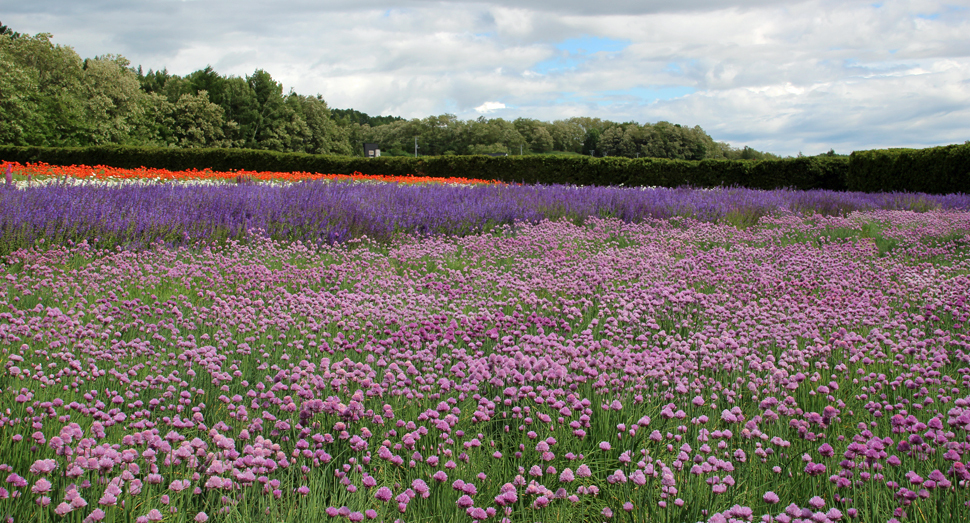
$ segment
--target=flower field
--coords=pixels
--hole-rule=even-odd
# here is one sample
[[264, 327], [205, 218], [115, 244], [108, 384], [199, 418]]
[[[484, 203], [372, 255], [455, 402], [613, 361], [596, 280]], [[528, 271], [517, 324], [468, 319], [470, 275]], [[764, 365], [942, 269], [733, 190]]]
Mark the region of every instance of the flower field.
[[0, 517], [16, 522], [399, 521], [861, 522], [956, 521], [970, 519], [970, 354], [967, 327], [970, 316], [970, 216], [967, 197], [774, 191], [315, 183], [287, 185], [57, 185], [0, 191]]
[[368, 175], [357, 173], [348, 175], [299, 172], [233, 171], [227, 172], [193, 169], [181, 171], [142, 167], [135, 169], [120, 168], [100, 165], [96, 166], [77, 165], [67, 166], [54, 166], [42, 162], [23, 165], [15, 162], [5, 163], [5, 169], [17, 174], [17, 178], [24, 185], [28, 185], [28, 180], [51, 181], [150, 182], [247, 182], [284, 182], [284, 183], [327, 180], [366, 182], [470, 184], [487, 184], [492, 182], [463, 178], [439, 178], [423, 176], [402, 176]]

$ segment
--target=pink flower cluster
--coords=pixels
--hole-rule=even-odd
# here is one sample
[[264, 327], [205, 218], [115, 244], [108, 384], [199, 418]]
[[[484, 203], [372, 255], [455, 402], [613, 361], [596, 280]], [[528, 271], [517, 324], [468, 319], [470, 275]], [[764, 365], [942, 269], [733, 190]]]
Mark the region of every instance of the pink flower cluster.
[[612, 220], [526, 224], [465, 238], [404, 238], [388, 246], [364, 239], [319, 250], [267, 241], [217, 248], [94, 251], [88, 244], [16, 252], [0, 264], [0, 427], [0, 506], [19, 522], [37, 513], [95, 521], [220, 520], [231, 512], [253, 518], [295, 513], [354, 521], [429, 518], [482, 521], [643, 517], [669, 520], [838, 522], [864, 515], [883, 521], [917, 513], [938, 519], [967, 517], [970, 449], [970, 259], [967, 254], [970, 214], [880, 211], [839, 217], [772, 218], [746, 229], [682, 220], [627, 224]]

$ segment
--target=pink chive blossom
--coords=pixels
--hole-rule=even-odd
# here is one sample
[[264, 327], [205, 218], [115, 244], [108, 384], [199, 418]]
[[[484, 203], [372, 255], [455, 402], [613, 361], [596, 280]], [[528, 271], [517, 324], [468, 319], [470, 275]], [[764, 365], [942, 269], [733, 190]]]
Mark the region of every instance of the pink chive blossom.
[[36, 494], [40, 494], [47, 493], [51, 491], [52, 485], [46, 478], [39, 478], [32, 487], [30, 491]]
[[57, 468], [57, 462], [52, 459], [41, 459], [34, 462], [30, 468], [30, 473], [37, 475], [43, 475], [47, 474], [51, 472]]
[[381, 501], [386, 502], [392, 498], [393, 494], [391, 490], [385, 486], [381, 486], [375, 493], [375, 498]]

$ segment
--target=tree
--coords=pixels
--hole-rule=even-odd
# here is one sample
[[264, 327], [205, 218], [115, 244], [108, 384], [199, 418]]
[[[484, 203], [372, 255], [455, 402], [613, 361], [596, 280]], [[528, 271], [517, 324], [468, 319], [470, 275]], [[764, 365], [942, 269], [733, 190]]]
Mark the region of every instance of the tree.
[[280, 136], [280, 130], [276, 127], [283, 122], [284, 101], [282, 91], [282, 84], [275, 81], [269, 73], [261, 69], [257, 69], [252, 75], [246, 77], [246, 82], [253, 96], [250, 100], [251, 107], [246, 119], [240, 122], [244, 135], [246, 147], [262, 149], [283, 150], [283, 141]]
[[195, 94], [183, 94], [172, 107], [170, 115], [170, 126], [172, 131], [170, 139], [171, 144], [180, 147], [190, 148], [213, 147], [225, 147], [229, 145], [225, 138], [224, 129], [224, 112], [222, 108], [209, 100], [207, 92], [203, 90]]
[[[585, 136], [582, 147], [582, 154], [587, 155], [595, 155], [599, 147], [599, 140], [601, 133], [600, 129], [595, 128], [587, 130]], [[600, 154], [602, 157], [602, 151], [600, 150]]]
[[614, 125], [608, 128], [600, 135], [597, 146], [603, 156], [614, 156], [635, 157], [638, 151], [637, 146], [633, 139], [633, 129], [639, 130], [639, 126], [635, 123], [624, 128], [622, 125]]
[[0, 94], [0, 105], [4, 105], [5, 119], [5, 143], [16, 143], [34, 145], [76, 145], [85, 143], [89, 134], [84, 110], [86, 94], [82, 84], [83, 73], [81, 59], [71, 48], [52, 44], [50, 34], [41, 33], [34, 36], [22, 35], [15, 38], [9, 35], [0, 36], [0, 57], [4, 62], [5, 89]]
[[557, 120], [552, 123], [548, 130], [553, 139], [553, 150], [580, 153], [586, 138], [586, 130], [577, 122], [571, 120]]
[[0, 22], [0, 36], [5, 36], [14, 39], [21, 37], [20, 33], [15, 32], [5, 25]]
[[539, 127], [533, 134], [532, 138], [529, 143], [532, 152], [541, 153], [549, 152], [553, 150], [554, 141], [551, 134], [549, 132], [545, 127]]
[[296, 101], [299, 107], [299, 111], [310, 132], [310, 136], [305, 145], [305, 152], [316, 154], [335, 154], [350, 155], [353, 151], [347, 139], [347, 134], [331, 117], [331, 111], [319, 93], [316, 97], [294, 95], [290, 97], [296, 96]]
[[509, 154], [509, 148], [505, 145], [501, 143], [495, 143], [493, 144], [476, 144], [469, 146], [467, 154], [471, 155], [488, 154]]
[[34, 135], [44, 124], [38, 100], [32, 94], [37, 92], [36, 76], [3, 53], [0, 46], [0, 68], [3, 72], [0, 76], [0, 143], [16, 145], [27, 145], [42, 144], [46, 142], [46, 137]]
[[133, 132], [140, 124], [144, 107], [139, 100], [146, 95], [141, 89], [139, 80], [136, 73], [128, 68], [129, 60], [117, 55], [106, 55], [84, 61], [83, 78], [86, 95], [86, 114], [92, 142], [96, 144], [119, 143], [137, 143]]
[[203, 91], [208, 92], [208, 99], [215, 104], [222, 104], [226, 81], [226, 79], [217, 73], [211, 66], [207, 65], [204, 69], [198, 70], [186, 76], [185, 79], [190, 90], [196, 93]]

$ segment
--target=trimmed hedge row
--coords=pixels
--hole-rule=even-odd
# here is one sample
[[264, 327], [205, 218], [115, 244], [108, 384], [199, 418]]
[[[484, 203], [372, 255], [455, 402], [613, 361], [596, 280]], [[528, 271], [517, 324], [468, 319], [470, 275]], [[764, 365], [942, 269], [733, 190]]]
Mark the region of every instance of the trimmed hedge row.
[[54, 165], [106, 165], [125, 168], [151, 167], [175, 170], [208, 168], [217, 171], [244, 170], [254, 171], [385, 174], [390, 175], [422, 174], [427, 176], [458, 177], [528, 183], [553, 184], [694, 187], [735, 186], [762, 189], [784, 188], [845, 190], [849, 161], [844, 158], [811, 157], [779, 160], [714, 160], [690, 161], [649, 158], [634, 159], [615, 157], [602, 158], [541, 156], [516, 156], [498, 157], [480, 156], [398, 157], [362, 158], [237, 149], [184, 149], [110, 146], [79, 148], [53, 148], [0, 146], [0, 161], [43, 162]]
[[894, 191], [921, 192], [935, 194], [970, 193], [970, 144], [962, 144], [922, 149], [893, 149], [857, 151], [850, 155], [847, 189], [852, 191], [873, 192], [890, 192]]

